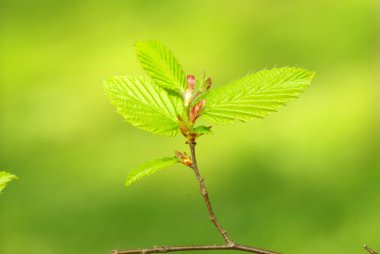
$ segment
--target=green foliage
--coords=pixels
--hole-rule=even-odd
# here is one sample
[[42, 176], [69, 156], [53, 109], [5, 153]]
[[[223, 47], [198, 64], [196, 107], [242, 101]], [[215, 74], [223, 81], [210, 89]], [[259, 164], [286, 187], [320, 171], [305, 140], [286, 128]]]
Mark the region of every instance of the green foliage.
[[[276, 68], [269, 70], [263, 70], [213, 90], [202, 86], [198, 92], [194, 92], [194, 87], [187, 85], [186, 78], [181, 66], [169, 50], [161, 42], [149, 40], [151, 41], [140, 41], [136, 43], [137, 56], [143, 67], [151, 79], [146, 78], [124, 77], [119, 76], [111, 78], [105, 81], [105, 87], [113, 103], [121, 114], [134, 126], [154, 133], [169, 136], [176, 136], [180, 127], [185, 137], [191, 139], [210, 133], [210, 128], [198, 127], [193, 126], [193, 120], [202, 116], [214, 124], [224, 124], [233, 122], [237, 120], [245, 122], [257, 118], [262, 118], [277, 110], [291, 100], [297, 97], [305, 88], [309, 86], [314, 76], [313, 72], [297, 68]], [[191, 103], [185, 106], [184, 99], [186, 95]], [[196, 105], [201, 99], [205, 99], [205, 105]], [[178, 123], [178, 115], [182, 120]]]
[[292, 99], [296, 98], [304, 89], [309, 86], [314, 76], [314, 73], [298, 68], [289, 68], [276, 68], [269, 70], [263, 70], [250, 75], [214, 90], [211, 90], [206, 97], [206, 106], [202, 114], [206, 119], [215, 124], [223, 124], [232, 122], [238, 120], [245, 122], [255, 118], [262, 118], [275, 111]]
[[[153, 133], [169, 136], [176, 136], [179, 130], [189, 142], [195, 142], [200, 136], [212, 133], [211, 126], [195, 126], [196, 120], [202, 116], [214, 124], [224, 124], [233, 122], [237, 120], [245, 122], [255, 118], [262, 118], [268, 115], [298, 96], [311, 82], [315, 73], [298, 68], [276, 68], [269, 70], [263, 70], [216, 89], [212, 89], [212, 79], [204, 77], [201, 81], [196, 79], [194, 75], [185, 76], [181, 66], [171, 52], [161, 43], [157, 41], [140, 41], [136, 43], [137, 57], [146, 72], [150, 78], [139, 78], [127, 76], [115, 76], [103, 82], [112, 103], [128, 122], [137, 127]], [[167, 166], [180, 162], [188, 166], [192, 163], [190, 157], [183, 160], [173, 157], [150, 161], [131, 171], [126, 181], [127, 186]]]
[[17, 179], [17, 177], [15, 175], [2, 171], [0, 173], [0, 194], [1, 194], [3, 190], [7, 185], [7, 184], [13, 180]]
[[145, 177], [150, 175], [166, 167], [174, 164], [180, 162], [178, 158], [176, 157], [165, 157], [167, 158], [158, 159], [147, 162], [144, 164], [132, 170], [128, 175], [124, 186], [128, 186], [140, 180]]
[[154, 84], [150, 79], [124, 76], [117, 76], [104, 81], [104, 85], [113, 105], [115, 105], [119, 113], [123, 115], [128, 122], [137, 127], [160, 135], [175, 136], [178, 132], [177, 114], [180, 114], [183, 109], [183, 105], [182, 100], [178, 96], [172, 95], [163, 89]]
[[137, 51], [137, 57], [141, 64], [143, 68], [156, 84], [163, 88], [172, 90], [182, 95], [186, 87], [186, 78], [181, 66], [177, 60], [173, 55], [168, 48], [165, 47], [162, 43], [158, 41], [151, 40], [149, 41], [141, 41], [137, 42], [135, 46]]

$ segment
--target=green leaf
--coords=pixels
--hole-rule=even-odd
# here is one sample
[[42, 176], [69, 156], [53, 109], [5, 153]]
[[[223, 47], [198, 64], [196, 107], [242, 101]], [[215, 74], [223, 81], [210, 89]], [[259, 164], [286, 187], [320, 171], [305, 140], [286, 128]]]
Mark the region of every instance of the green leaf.
[[284, 68], [276, 68], [269, 70], [263, 70], [253, 74], [209, 92], [206, 97], [206, 106], [202, 114], [206, 119], [215, 124], [224, 124], [239, 120], [245, 122], [255, 118], [262, 118], [268, 115], [298, 96], [304, 89], [310, 85], [315, 73], [298, 68], [292, 68], [286, 67]]
[[128, 186], [142, 179], [143, 177], [148, 176], [166, 167], [174, 164], [178, 162], [180, 162], [177, 157], [165, 157], [167, 158], [158, 159], [147, 162], [131, 171], [128, 175], [124, 186]]
[[158, 41], [150, 40], [148, 41], [138, 41], [135, 46], [137, 51], [137, 57], [140, 62], [142, 67], [153, 80], [157, 85], [163, 88], [175, 91], [182, 95], [185, 90], [186, 86], [186, 78], [181, 66], [177, 60], [173, 55], [170, 50]]
[[116, 76], [104, 81], [104, 85], [113, 105], [115, 105], [119, 113], [123, 115], [128, 122], [137, 127], [156, 134], [171, 136], [175, 136], [178, 132], [178, 127], [177, 116], [183, 112], [184, 108], [182, 98], [167, 91], [157, 86], [148, 78], [140, 78], [125, 76]]
[[7, 185], [10, 181], [17, 179], [17, 177], [15, 175], [2, 171], [0, 173], [0, 194], [1, 194], [3, 190]]
[[212, 126], [196, 126], [198, 127], [194, 127], [192, 130], [196, 135], [196, 137], [199, 137], [206, 134], [213, 134], [213, 132], [211, 130]]

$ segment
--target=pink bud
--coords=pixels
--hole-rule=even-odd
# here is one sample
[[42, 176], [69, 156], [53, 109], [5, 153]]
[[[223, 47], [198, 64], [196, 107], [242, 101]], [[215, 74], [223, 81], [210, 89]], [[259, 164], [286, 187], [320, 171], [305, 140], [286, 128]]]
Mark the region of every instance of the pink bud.
[[192, 97], [194, 89], [195, 83], [195, 76], [193, 75], [187, 75], [187, 88], [183, 96], [184, 96], [184, 103], [186, 107], [188, 106]]
[[195, 76], [193, 75], [187, 75], [188, 90], [190, 87], [190, 90], [194, 90], [195, 80]]

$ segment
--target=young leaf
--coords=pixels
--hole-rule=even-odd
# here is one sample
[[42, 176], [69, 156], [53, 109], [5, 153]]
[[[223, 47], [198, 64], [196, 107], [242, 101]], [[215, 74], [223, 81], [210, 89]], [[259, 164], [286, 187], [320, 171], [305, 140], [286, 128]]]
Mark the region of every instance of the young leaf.
[[206, 106], [202, 114], [206, 119], [215, 124], [224, 124], [233, 122], [235, 120], [239, 120], [245, 122], [255, 118], [262, 118], [275, 111], [292, 99], [296, 98], [305, 88], [309, 86], [314, 76], [313, 72], [308, 71], [298, 68], [286, 68], [276, 68], [269, 70], [263, 70], [245, 77], [239, 80], [233, 82], [227, 85], [211, 91], [206, 95]]
[[186, 86], [186, 78], [181, 66], [177, 60], [173, 55], [170, 50], [158, 41], [150, 40], [148, 41], [141, 41], [137, 42], [135, 46], [137, 51], [137, 57], [140, 62], [142, 67], [153, 80], [157, 85], [163, 88], [175, 91], [182, 95], [185, 90]]
[[131, 171], [128, 175], [124, 186], [128, 186], [142, 179], [143, 177], [148, 176], [166, 167], [174, 164], [180, 162], [178, 158], [176, 157], [165, 157], [167, 158], [158, 159], [147, 162]]
[[213, 132], [211, 130], [211, 126], [198, 126], [194, 128], [193, 127], [193, 131], [199, 136], [207, 134], [212, 134]]
[[7, 185], [10, 181], [17, 179], [17, 177], [16, 176], [6, 172], [2, 171], [1, 173], [0, 171], [0, 194], [1, 194], [3, 190]]
[[128, 122], [137, 127], [153, 133], [169, 136], [175, 136], [178, 132], [177, 116], [183, 112], [184, 108], [182, 98], [176, 95], [172, 95], [165, 90], [152, 83], [151, 79], [145, 78], [140, 78], [125, 76], [116, 76], [104, 81], [105, 88], [111, 100], [112, 104], [116, 106], [118, 112], [122, 114]]

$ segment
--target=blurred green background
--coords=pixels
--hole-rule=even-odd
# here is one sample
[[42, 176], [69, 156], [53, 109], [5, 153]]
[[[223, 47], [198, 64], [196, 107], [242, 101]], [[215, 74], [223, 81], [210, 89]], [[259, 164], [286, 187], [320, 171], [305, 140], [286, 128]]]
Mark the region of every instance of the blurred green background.
[[247, 73], [276, 66], [297, 66], [317, 71], [317, 77], [312, 86], [300, 98], [264, 120], [215, 128], [215, 135], [200, 138], [198, 146], [199, 166], [206, 179], [216, 214], [233, 239], [239, 242], [288, 253], [363, 253], [362, 244], [366, 243], [380, 251], [380, 167], [379, 48], [377, 1], [365, 0], [266, 1], [252, 0], [218, 1], [205, 0], [183, 1], [110, 0], [106, 1], [0, 0], [0, 169], [17, 174], [21, 180], [11, 184], [0, 198], [0, 253], [56, 254], [77, 253], [87, 254], [108, 253], [112, 250], [146, 246], [206, 243], [223, 243], [221, 238], [210, 222], [192, 172], [181, 166], [174, 166], [150, 177], [128, 189], [122, 185], [129, 170], [147, 160], [173, 154], [174, 149], [187, 150], [182, 137], [172, 138], [157, 136], [131, 127], [117, 114], [105, 95], [100, 82], [110, 76], [120, 74], [143, 75], [132, 46], [137, 39], [160, 39], [173, 51], [188, 73], [199, 75], [205, 70], [213, 79], [215, 86], [222, 85]]

